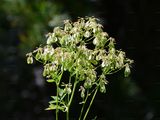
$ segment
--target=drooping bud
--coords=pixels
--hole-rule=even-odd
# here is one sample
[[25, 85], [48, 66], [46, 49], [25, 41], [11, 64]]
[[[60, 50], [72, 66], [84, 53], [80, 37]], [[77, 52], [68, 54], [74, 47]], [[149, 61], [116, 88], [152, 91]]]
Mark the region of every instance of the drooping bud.
[[33, 57], [29, 56], [27, 59], [27, 63], [30, 64], [34, 63], [33, 62]]
[[127, 77], [129, 76], [131, 71], [129, 67], [129, 64], [126, 64], [125, 71], [124, 72], [124, 76]]

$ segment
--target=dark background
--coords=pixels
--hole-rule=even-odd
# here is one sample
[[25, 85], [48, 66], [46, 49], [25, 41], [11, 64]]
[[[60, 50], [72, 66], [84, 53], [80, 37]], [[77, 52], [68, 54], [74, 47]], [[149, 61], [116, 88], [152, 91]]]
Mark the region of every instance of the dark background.
[[[31, 51], [37, 46], [45, 41], [45, 34], [53, 29], [56, 25], [61, 25], [60, 21], [68, 18], [74, 20], [78, 17], [90, 16], [94, 16], [99, 18], [104, 27], [104, 31], [108, 32], [110, 36], [114, 37], [117, 43], [116, 48], [126, 51], [128, 57], [134, 60], [134, 63], [131, 68], [132, 72], [131, 76], [128, 78], [124, 78], [121, 72], [114, 75], [109, 79], [109, 84], [107, 88], [107, 92], [105, 95], [99, 94], [96, 98], [90, 113], [90, 117], [97, 115], [99, 120], [160, 120], [160, 81], [159, 77], [160, 71], [160, 7], [158, 0], [116, 0], [78, 0], [80, 1], [72, 0], [34, 0], [30, 1], [24, 0], [1, 0], [0, 7], [0, 120], [54, 120], [54, 112], [44, 110], [48, 105], [49, 97], [55, 89], [49, 84], [45, 82], [41, 76], [42, 70], [40, 64], [27, 65], [25, 55], [26, 53]], [[73, 112], [73, 117], [75, 116], [76, 112]]]

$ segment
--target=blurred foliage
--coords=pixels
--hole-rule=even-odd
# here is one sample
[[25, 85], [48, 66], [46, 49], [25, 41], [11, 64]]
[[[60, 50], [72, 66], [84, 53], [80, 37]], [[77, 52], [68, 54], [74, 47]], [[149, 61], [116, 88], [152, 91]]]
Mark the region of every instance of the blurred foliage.
[[0, 6], [2, 10], [5, 14], [6, 16], [6, 20], [8, 21], [11, 28], [15, 28], [17, 30], [18, 38], [19, 42], [18, 40], [17, 42], [21, 55], [23, 56], [29, 51], [33, 50], [33, 48], [38, 47], [36, 46], [45, 42], [45, 34], [52, 30], [53, 27], [58, 25], [58, 26], [62, 25], [63, 20], [66, 19], [71, 18], [75, 18], [78, 16], [90, 15], [89, 14], [91, 10], [91, 7], [89, 7], [90, 1], [86, 0], [79, 1], [77, 4], [77, 2], [72, 0], [66, 1], [46, 0], [31, 0], [33, 1], [27, 0], [3, 0]]
[[45, 39], [45, 33], [49, 32], [47, 31], [49, 30], [56, 25], [60, 25], [62, 20], [68, 18], [68, 14], [63, 12], [62, 9], [62, 5], [55, 2], [53, 2], [45, 0], [35, 0], [31, 1], [27, 0], [4, 0], [1, 4], [2, 9], [5, 13], [6, 15], [6, 19], [9, 21], [11, 28], [16, 28], [18, 31], [19, 46], [21, 54], [24, 55], [26, 52], [31, 50], [39, 44], [43, 43]]

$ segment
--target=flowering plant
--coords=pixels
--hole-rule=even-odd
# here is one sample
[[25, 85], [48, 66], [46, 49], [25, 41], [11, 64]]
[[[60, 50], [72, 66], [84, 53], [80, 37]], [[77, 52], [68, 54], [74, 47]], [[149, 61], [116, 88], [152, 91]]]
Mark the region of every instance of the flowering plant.
[[[55, 83], [56, 87], [56, 96], [51, 96], [52, 100], [49, 102], [49, 106], [46, 110], [56, 110], [56, 120], [58, 120], [59, 111], [66, 112], [66, 120], [69, 120], [69, 113], [73, 99], [75, 95], [76, 88], [79, 88], [79, 92], [80, 94], [81, 100], [80, 104], [82, 105], [80, 114], [78, 120], [85, 120], [87, 116], [93, 102], [98, 91], [105, 93], [106, 91], [106, 86], [108, 83], [106, 79], [106, 75], [112, 74], [124, 68], [124, 74], [127, 78], [130, 72], [130, 65], [133, 61], [125, 57], [125, 52], [115, 49], [115, 40], [111, 37], [109, 37], [107, 33], [103, 32], [102, 25], [98, 23], [98, 19], [92, 17], [88, 17], [84, 18], [79, 18], [78, 21], [74, 22], [67, 20], [64, 21], [64, 28], [59, 27], [55, 27], [52, 33], [47, 33], [47, 38], [46, 45], [41, 46], [32, 52], [27, 54], [27, 60], [28, 64], [33, 64], [33, 58], [38, 61], [42, 63], [44, 67], [43, 76], [48, 80], [46, 82]], [[70, 78], [61, 79], [66, 71]], [[89, 105], [85, 104], [89, 102]]]

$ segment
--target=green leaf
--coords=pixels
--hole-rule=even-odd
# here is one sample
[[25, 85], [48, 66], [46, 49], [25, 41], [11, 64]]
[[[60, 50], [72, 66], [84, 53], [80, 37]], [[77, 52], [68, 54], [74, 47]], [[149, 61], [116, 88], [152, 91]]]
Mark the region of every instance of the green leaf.
[[98, 61], [94, 60], [90, 60], [92, 64], [97, 65], [98, 63]]
[[51, 83], [56, 81], [53, 79], [49, 79], [48, 78], [47, 82]]
[[54, 100], [53, 100], [48, 103], [52, 104], [58, 102]]
[[52, 104], [50, 104], [48, 108], [44, 109], [47, 110], [53, 110], [57, 108], [56, 105]]
[[58, 99], [59, 101], [59, 97], [57, 96], [51, 96], [51, 98], [54, 98], [52, 99], [57, 100]]
[[64, 106], [62, 106], [54, 104], [50, 104], [48, 108], [44, 109], [47, 110], [53, 110], [58, 109], [64, 112], [66, 112], [66, 109], [65, 111], [66, 107]]

